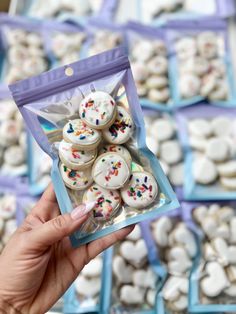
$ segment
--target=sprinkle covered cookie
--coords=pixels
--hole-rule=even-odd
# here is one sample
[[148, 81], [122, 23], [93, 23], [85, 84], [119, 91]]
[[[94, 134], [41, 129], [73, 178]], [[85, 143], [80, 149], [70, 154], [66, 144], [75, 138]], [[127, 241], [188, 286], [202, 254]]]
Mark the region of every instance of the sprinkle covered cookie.
[[110, 143], [115, 144], [122, 144], [128, 141], [132, 134], [133, 130], [133, 122], [130, 115], [123, 107], [119, 106], [117, 108], [117, 113], [116, 118], [114, 122], [109, 128], [105, 129], [104, 129], [102, 133], [105, 140]]
[[93, 213], [95, 219], [98, 220], [109, 220], [116, 212], [120, 205], [121, 201], [120, 195], [117, 191], [105, 189], [96, 184], [94, 184], [85, 191], [83, 198], [84, 203], [96, 201], [96, 205], [94, 206]]
[[77, 170], [73, 170], [69, 168], [62, 163], [60, 165], [60, 171], [64, 182], [67, 187], [74, 190], [82, 190], [87, 188], [92, 182], [91, 174], [91, 170], [90, 169], [86, 169], [83, 171]]
[[67, 166], [72, 169], [78, 170], [79, 169], [83, 169], [89, 167], [94, 161], [96, 159], [97, 153], [96, 149], [90, 150], [89, 151], [79, 150], [78, 149], [73, 147], [73, 144], [67, 142], [63, 140], [62, 140], [59, 145], [59, 155], [62, 162]]
[[123, 200], [128, 206], [140, 209], [144, 208], [150, 205], [155, 199], [158, 193], [158, 187], [156, 181], [153, 176], [149, 173], [145, 172], [136, 172], [132, 174], [131, 175], [128, 183], [121, 191], [121, 196]]
[[116, 105], [115, 101], [108, 93], [100, 91], [96, 91], [89, 94], [84, 98], [80, 104], [79, 113], [81, 118], [86, 124], [95, 129], [101, 129], [109, 127], [113, 122], [116, 116]]
[[101, 135], [99, 131], [93, 129], [86, 125], [86, 123], [80, 119], [70, 120], [64, 127], [63, 130], [63, 137], [65, 141], [71, 143], [75, 148], [83, 150], [91, 150], [97, 147], [99, 144], [101, 140]]
[[100, 186], [107, 189], [112, 189], [112, 190], [121, 188], [125, 184], [129, 178], [130, 174], [130, 168], [125, 159], [120, 155], [116, 153], [106, 153], [99, 156], [93, 165], [92, 174], [94, 181]]
[[132, 160], [132, 158], [128, 150], [124, 146], [120, 145], [115, 145], [110, 144], [103, 146], [99, 152], [99, 155], [110, 152], [118, 153], [119, 154], [125, 159], [128, 164], [130, 164]]

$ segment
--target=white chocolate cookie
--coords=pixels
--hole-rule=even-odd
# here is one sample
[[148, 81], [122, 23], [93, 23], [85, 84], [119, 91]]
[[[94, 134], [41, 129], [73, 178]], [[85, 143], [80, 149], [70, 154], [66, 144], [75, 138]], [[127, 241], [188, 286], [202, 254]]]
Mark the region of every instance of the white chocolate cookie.
[[115, 118], [116, 114], [116, 105], [115, 101], [108, 93], [100, 91], [96, 91], [89, 94], [84, 98], [80, 104], [79, 109], [79, 113], [82, 120], [88, 125], [93, 128], [97, 129], [101, 129], [108, 128], [113, 122]]
[[144, 302], [144, 298], [145, 290], [140, 288], [136, 286], [128, 285], [123, 285], [120, 290], [120, 295], [119, 297], [122, 303], [129, 305], [142, 305]]
[[88, 186], [92, 184], [91, 170], [89, 169], [85, 169], [84, 171], [80, 170], [74, 170], [70, 169], [66, 166], [64, 164], [60, 163], [60, 171], [64, 182], [67, 187], [74, 190], [83, 190], [87, 188]]
[[116, 189], [120, 189], [128, 180], [130, 176], [130, 165], [128, 165], [126, 161], [120, 154], [114, 153], [106, 153], [99, 156], [96, 160], [93, 166], [92, 171], [92, 176], [95, 182], [100, 186], [106, 189], [110, 189], [112, 190]]
[[178, 141], [176, 140], [169, 140], [171, 141], [166, 141], [161, 144], [160, 151], [160, 156], [167, 164], [172, 165], [181, 161], [182, 157], [182, 150]]
[[123, 258], [128, 262], [136, 268], [140, 268], [146, 264], [147, 260], [147, 254], [148, 254], [146, 245], [144, 240], [143, 239], [139, 239], [136, 243], [129, 241], [126, 240], [121, 243], [120, 248], [120, 253]]
[[150, 136], [146, 136], [146, 142], [147, 146], [152, 153], [157, 156], [159, 153], [159, 145], [158, 141], [154, 138]]
[[156, 119], [152, 125], [150, 132], [153, 137], [154, 137], [159, 141], [165, 141], [171, 139], [173, 136], [175, 131], [173, 123], [170, 121], [166, 119]]
[[121, 189], [121, 196], [123, 200], [127, 205], [131, 207], [140, 209], [145, 208], [152, 204], [155, 200], [158, 194], [158, 187], [157, 183], [155, 179], [150, 173], [144, 172], [136, 172], [132, 174], [131, 175], [128, 182], [126, 186]]
[[103, 188], [96, 184], [94, 184], [86, 190], [83, 196], [83, 202], [85, 203], [89, 202], [93, 202], [95, 201], [96, 203], [93, 209], [93, 215], [94, 219], [99, 220], [108, 220], [113, 216], [114, 216], [119, 208], [121, 201], [121, 200], [120, 196], [118, 192], [114, 190], [108, 190]]
[[101, 287], [101, 279], [98, 277], [87, 278], [81, 274], [80, 274], [76, 280], [75, 281], [75, 287], [78, 294], [84, 296], [92, 298], [99, 294]]
[[100, 155], [105, 153], [112, 152], [120, 154], [126, 161], [129, 166], [130, 162], [131, 164], [132, 158], [128, 150], [122, 145], [117, 145], [107, 144], [100, 149], [99, 154]]
[[225, 163], [220, 164], [217, 166], [217, 170], [218, 170], [220, 176], [227, 177], [232, 177], [236, 176], [236, 161], [234, 160], [230, 160], [232, 161], [229, 161]]
[[230, 177], [221, 177], [220, 180], [221, 183], [226, 189], [234, 191], [236, 190], [236, 177], [228, 178]]
[[225, 160], [229, 157], [229, 148], [228, 143], [223, 139], [225, 138], [216, 137], [208, 140], [206, 148], [206, 156], [210, 159], [216, 162], [221, 162]]
[[178, 163], [180, 164], [174, 165], [170, 168], [169, 178], [171, 183], [175, 186], [179, 186], [183, 185], [184, 179], [184, 164], [182, 163]]
[[119, 106], [117, 106], [117, 112], [116, 117], [114, 122], [110, 127], [103, 130], [102, 133], [103, 136], [106, 141], [112, 144], [122, 144], [128, 141], [132, 135], [134, 126], [133, 123], [132, 119], [130, 115], [123, 107]]
[[217, 178], [218, 175], [216, 166], [215, 165], [212, 161], [205, 157], [201, 157], [203, 158], [197, 158], [193, 163], [193, 176], [197, 183], [205, 185], [213, 183]]
[[63, 137], [65, 141], [71, 143], [75, 148], [83, 150], [91, 150], [96, 148], [99, 144], [101, 140], [101, 135], [99, 131], [93, 129], [88, 126], [80, 119], [70, 120], [64, 127], [63, 130]]
[[201, 137], [209, 137], [212, 133], [212, 128], [210, 122], [204, 119], [194, 119], [190, 121], [189, 120], [188, 127], [190, 134]]
[[233, 133], [232, 122], [232, 120], [226, 117], [222, 117], [220, 116], [215, 118], [211, 121], [211, 125], [214, 135], [217, 136], [227, 136]]
[[65, 165], [71, 169], [77, 170], [80, 169], [88, 168], [94, 161], [96, 159], [97, 153], [96, 149], [90, 151], [86, 150], [87, 151], [79, 150], [73, 147], [73, 144], [67, 142], [63, 140], [62, 140], [59, 145], [59, 154], [60, 158], [64, 165]]

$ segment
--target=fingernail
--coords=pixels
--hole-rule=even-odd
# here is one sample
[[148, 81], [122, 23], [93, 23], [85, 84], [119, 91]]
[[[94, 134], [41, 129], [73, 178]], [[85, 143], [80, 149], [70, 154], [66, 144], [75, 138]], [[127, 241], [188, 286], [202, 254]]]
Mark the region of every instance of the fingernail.
[[82, 204], [75, 208], [71, 213], [71, 218], [74, 220], [76, 220], [82, 217], [92, 210], [94, 207], [96, 203], [95, 201], [93, 202], [89, 202], [85, 204]]

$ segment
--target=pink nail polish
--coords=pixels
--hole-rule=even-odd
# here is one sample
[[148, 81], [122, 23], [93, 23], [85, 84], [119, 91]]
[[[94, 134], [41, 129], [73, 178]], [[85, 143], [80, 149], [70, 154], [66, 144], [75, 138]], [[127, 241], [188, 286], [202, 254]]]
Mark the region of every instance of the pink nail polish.
[[74, 220], [76, 220], [82, 217], [92, 210], [94, 207], [96, 203], [95, 201], [93, 202], [89, 202], [85, 204], [82, 204], [75, 208], [71, 213], [71, 218]]

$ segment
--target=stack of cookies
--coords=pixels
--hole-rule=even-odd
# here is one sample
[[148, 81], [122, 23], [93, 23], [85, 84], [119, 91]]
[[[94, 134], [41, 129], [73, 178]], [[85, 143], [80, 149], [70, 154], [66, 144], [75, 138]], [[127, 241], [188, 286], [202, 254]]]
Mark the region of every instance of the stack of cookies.
[[79, 115], [78, 119], [69, 121], [63, 128], [63, 140], [59, 143], [60, 171], [63, 179], [66, 186], [70, 189], [83, 191], [83, 202], [96, 202], [93, 212], [93, 215], [96, 220], [108, 220], [115, 215], [123, 203], [130, 207], [140, 209], [146, 208], [154, 202], [158, 193], [158, 188], [157, 183], [152, 174], [145, 172], [132, 172], [131, 169], [132, 158], [127, 148], [122, 145], [130, 140], [133, 134], [134, 128], [134, 124], [128, 111], [120, 105], [117, 105], [114, 99], [107, 93], [100, 91], [96, 91], [87, 95], [80, 104], [79, 109]]

